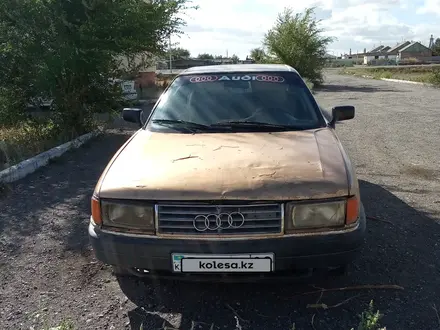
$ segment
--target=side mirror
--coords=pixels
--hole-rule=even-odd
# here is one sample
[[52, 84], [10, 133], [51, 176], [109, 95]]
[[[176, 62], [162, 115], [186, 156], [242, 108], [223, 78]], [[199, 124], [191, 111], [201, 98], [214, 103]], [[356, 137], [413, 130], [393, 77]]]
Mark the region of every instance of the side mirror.
[[332, 108], [332, 119], [330, 123], [330, 126], [334, 128], [337, 121], [341, 121], [348, 120], [354, 118], [355, 114], [355, 107], [353, 106], [337, 106]]
[[142, 126], [141, 116], [143, 111], [142, 109], [138, 108], [124, 108], [122, 114], [122, 118], [126, 121], [132, 123], [139, 124], [137, 125]]

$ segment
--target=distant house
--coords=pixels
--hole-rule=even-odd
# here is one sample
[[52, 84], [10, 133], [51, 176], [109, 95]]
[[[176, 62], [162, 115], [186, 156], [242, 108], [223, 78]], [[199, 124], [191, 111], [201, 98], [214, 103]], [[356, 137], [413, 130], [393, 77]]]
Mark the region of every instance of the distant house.
[[433, 56], [433, 50], [423, 45], [419, 42], [412, 42], [407, 45], [399, 50], [397, 54], [397, 60], [399, 61], [411, 58], [416, 58], [414, 59], [422, 60]]
[[372, 64], [373, 63], [386, 60], [391, 61], [396, 61], [398, 56], [398, 52], [402, 49], [412, 43], [408, 41], [401, 43], [393, 47], [387, 46], [379, 46], [364, 54], [364, 65]]

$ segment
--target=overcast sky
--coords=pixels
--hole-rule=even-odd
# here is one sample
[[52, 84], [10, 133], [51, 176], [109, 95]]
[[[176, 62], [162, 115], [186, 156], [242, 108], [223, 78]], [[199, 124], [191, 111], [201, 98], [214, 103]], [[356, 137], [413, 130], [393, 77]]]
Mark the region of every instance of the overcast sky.
[[370, 49], [374, 46], [384, 44], [392, 46], [404, 39], [419, 41], [427, 45], [431, 34], [435, 37], [440, 37], [440, 0], [284, 0], [194, 0], [193, 4], [201, 6], [197, 11], [189, 11], [185, 17], [188, 25], [183, 29], [187, 34], [179, 38], [173, 37], [172, 43], [179, 42], [179, 46], [190, 50], [192, 56], [196, 56], [200, 53], [209, 53], [217, 55], [236, 54], [241, 58], [245, 58], [250, 49], [260, 46], [264, 34], [274, 23], [278, 13], [288, 6], [295, 10], [301, 11], [306, 7], [315, 6], [317, 17], [322, 20], [322, 26], [328, 35], [336, 37], [338, 40], [329, 46], [329, 53], [338, 54], [348, 52], [351, 47], [353, 53], [357, 51], [361, 52], [365, 48]]

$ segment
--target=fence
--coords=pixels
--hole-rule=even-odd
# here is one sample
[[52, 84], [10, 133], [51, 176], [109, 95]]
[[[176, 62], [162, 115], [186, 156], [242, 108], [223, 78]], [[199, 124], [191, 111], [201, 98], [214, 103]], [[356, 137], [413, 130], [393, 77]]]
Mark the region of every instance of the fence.
[[326, 66], [331, 68], [346, 67], [351, 67], [355, 65], [359, 65], [363, 63], [363, 59], [358, 58], [360, 59], [353, 58], [355, 59], [328, 59]]
[[411, 65], [430, 64], [440, 64], [440, 56], [432, 56], [430, 57], [417, 57], [403, 59], [398, 61], [398, 65]]

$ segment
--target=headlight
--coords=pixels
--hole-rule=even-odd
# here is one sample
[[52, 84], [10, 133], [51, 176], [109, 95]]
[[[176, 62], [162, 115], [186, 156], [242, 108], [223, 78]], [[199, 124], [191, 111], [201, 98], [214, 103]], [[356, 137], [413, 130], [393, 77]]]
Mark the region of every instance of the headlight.
[[154, 231], [154, 210], [153, 206], [146, 206], [129, 203], [126, 204], [122, 203], [116, 203], [101, 201], [102, 217], [103, 225], [106, 226], [131, 229], [136, 229], [146, 231]]
[[314, 228], [324, 228], [342, 226], [345, 224], [345, 219], [346, 201], [339, 201], [335, 202], [314, 203], [308, 204], [300, 204], [288, 203], [288, 210], [287, 214], [290, 218], [287, 219], [286, 228], [288, 230]]

